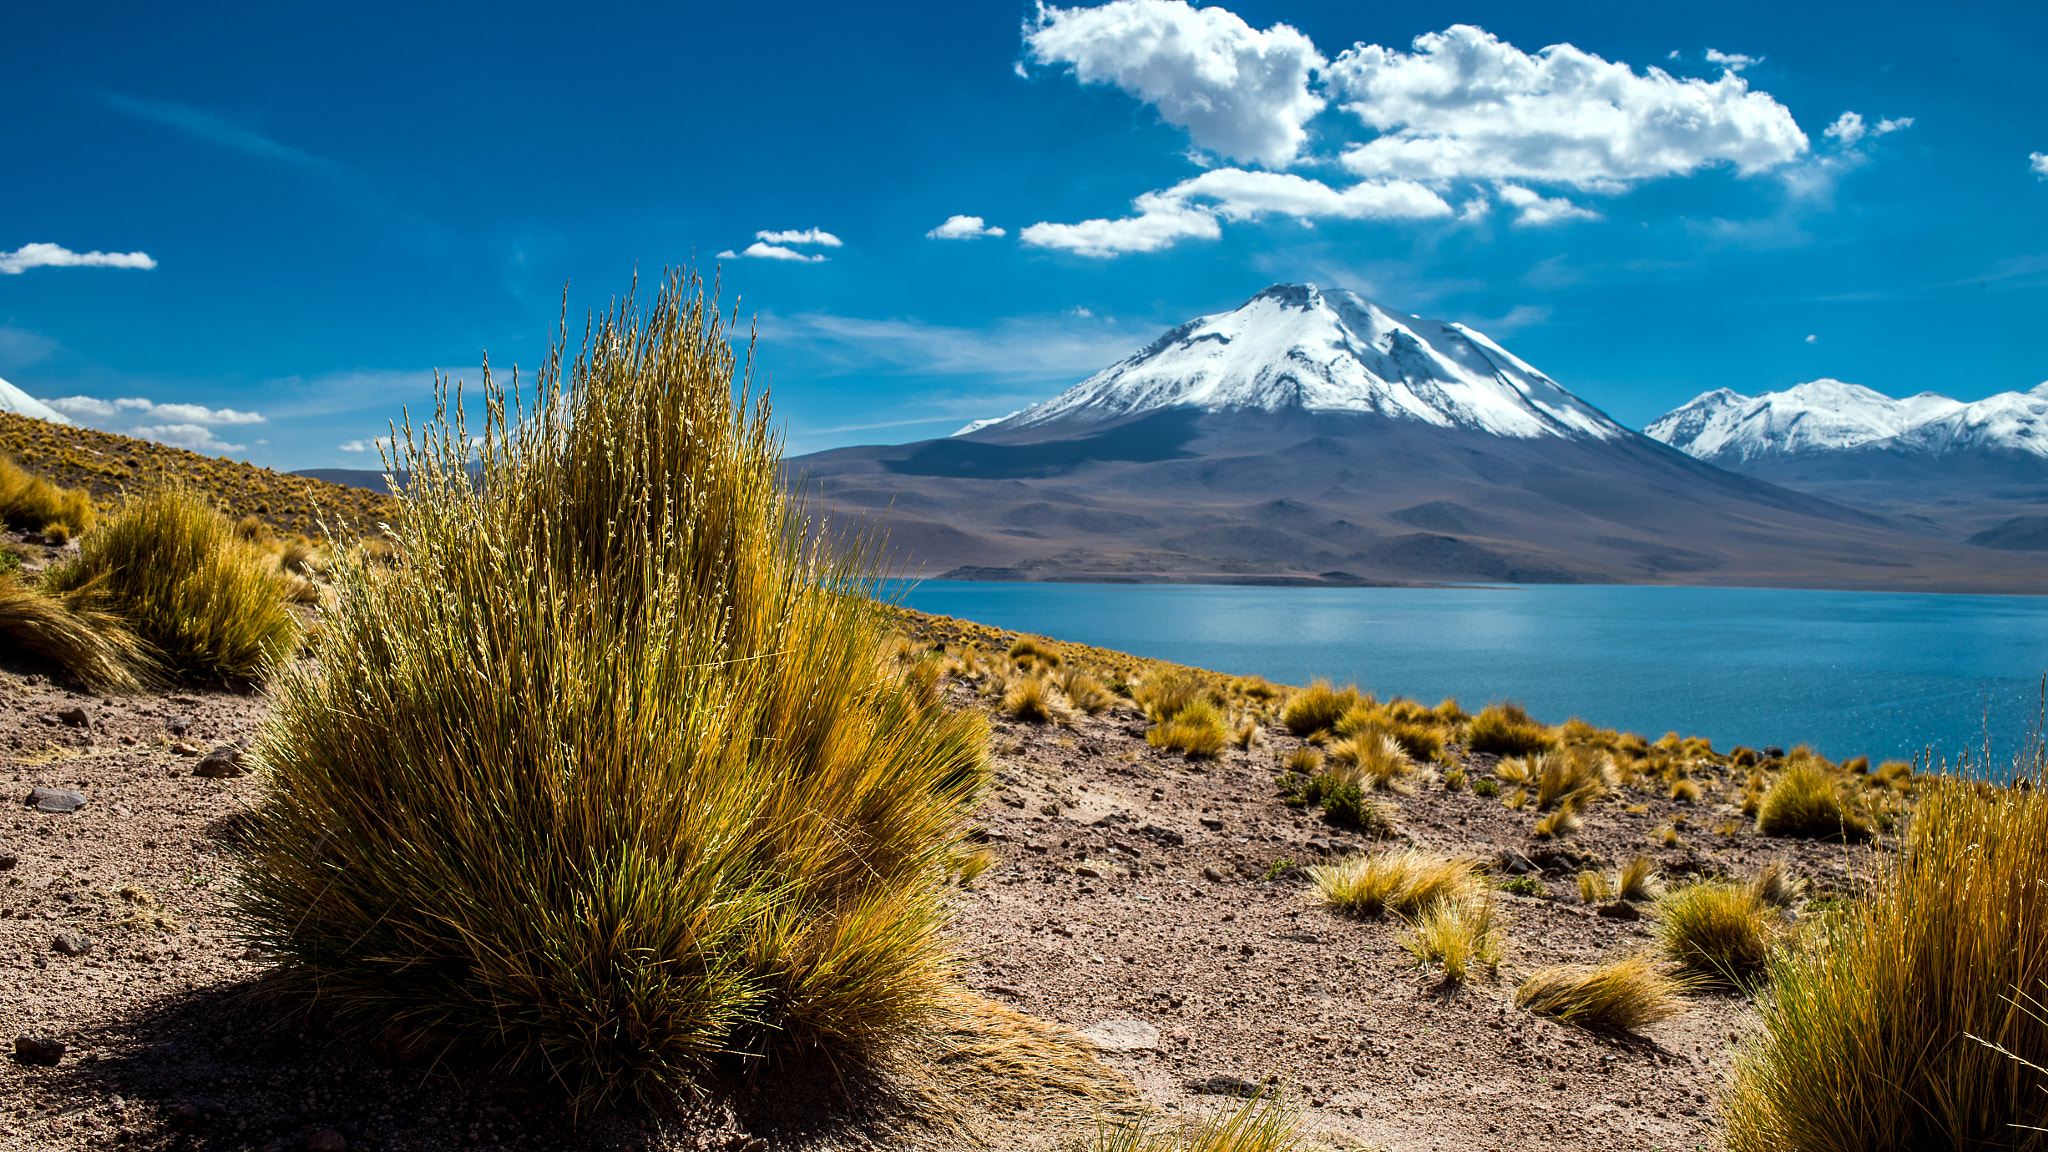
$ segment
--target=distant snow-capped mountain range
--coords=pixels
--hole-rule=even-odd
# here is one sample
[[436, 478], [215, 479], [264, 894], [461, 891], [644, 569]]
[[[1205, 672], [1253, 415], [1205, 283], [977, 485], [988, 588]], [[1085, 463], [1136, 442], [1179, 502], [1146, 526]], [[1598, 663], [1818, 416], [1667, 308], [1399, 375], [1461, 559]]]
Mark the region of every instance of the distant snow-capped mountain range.
[[1966, 403], [1930, 391], [1898, 400], [1863, 386], [1822, 378], [1782, 391], [1746, 396], [1725, 388], [1711, 391], [1656, 419], [1644, 430], [1647, 435], [1703, 460], [1740, 470], [1796, 458], [1848, 452], [1883, 451], [1933, 458], [1972, 452], [2008, 453], [2048, 458], [2048, 382], [2025, 392], [2009, 392]]
[[1631, 433], [1483, 334], [1462, 324], [1404, 315], [1345, 290], [1322, 290], [1313, 285], [1274, 285], [1233, 311], [1197, 318], [1170, 330], [1153, 344], [1053, 398], [999, 419], [974, 421], [954, 435], [1010, 439], [1068, 432], [1168, 409], [1372, 414], [1515, 438], [1554, 437], [1616, 440]]
[[58, 424], [70, 424], [68, 418], [4, 379], [0, 379], [0, 412], [7, 412], [43, 420]]

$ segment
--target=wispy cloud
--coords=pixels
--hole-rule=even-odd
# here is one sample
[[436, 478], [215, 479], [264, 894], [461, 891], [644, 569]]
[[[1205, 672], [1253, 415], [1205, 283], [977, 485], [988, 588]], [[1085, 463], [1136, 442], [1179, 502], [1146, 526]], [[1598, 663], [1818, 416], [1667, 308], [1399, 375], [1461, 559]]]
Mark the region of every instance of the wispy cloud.
[[756, 238], [769, 244], [788, 245], [815, 245], [835, 248], [843, 246], [843, 241], [834, 234], [813, 227], [805, 230], [764, 230], [756, 232]]
[[329, 165], [329, 161], [280, 142], [253, 129], [199, 109], [168, 102], [137, 99], [109, 91], [102, 96], [110, 106], [127, 114], [180, 131], [196, 139], [260, 158], [296, 165], [316, 167]]
[[196, 451], [219, 453], [244, 451], [248, 445], [228, 442], [215, 435], [214, 427], [265, 424], [266, 418], [258, 413], [179, 402], [159, 403], [138, 396], [111, 400], [79, 395], [44, 401], [49, 407], [91, 426]]
[[95, 251], [78, 253], [55, 243], [27, 243], [13, 252], [0, 252], [0, 274], [17, 275], [36, 267], [104, 267], [148, 270], [156, 267], [156, 261], [145, 252], [114, 253]]
[[2048, 180], [2048, 153], [2032, 152], [2029, 156], [2029, 169], [2042, 179]]
[[757, 241], [738, 253], [728, 249], [718, 253], [718, 259], [752, 258], [804, 263], [819, 263], [827, 261], [828, 257], [821, 254], [806, 254], [787, 247]]

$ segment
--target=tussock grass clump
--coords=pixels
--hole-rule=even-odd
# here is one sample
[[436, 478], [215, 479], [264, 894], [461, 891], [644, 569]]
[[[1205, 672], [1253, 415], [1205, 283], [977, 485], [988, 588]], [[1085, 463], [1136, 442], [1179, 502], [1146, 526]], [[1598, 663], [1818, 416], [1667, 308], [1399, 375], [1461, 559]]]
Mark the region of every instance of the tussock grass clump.
[[1614, 769], [1612, 756], [1604, 752], [1585, 749], [1574, 749], [1567, 752], [1543, 753], [1529, 762], [1537, 806], [1541, 811], [1560, 806], [1578, 808], [1603, 796], [1613, 785]]
[[1407, 779], [1417, 771], [1415, 762], [1397, 740], [1384, 732], [1368, 731], [1338, 742], [1329, 747], [1326, 758], [1327, 770], [1337, 786], [1356, 786], [1364, 790], [1408, 791]]
[[1783, 859], [1774, 859], [1766, 864], [1753, 879], [1750, 886], [1751, 893], [1761, 902], [1777, 908], [1787, 908], [1803, 897], [1809, 885], [1807, 880], [1792, 875]]
[[1339, 691], [1328, 680], [1316, 679], [1307, 688], [1295, 693], [1282, 708], [1280, 716], [1282, 725], [1297, 738], [1320, 731], [1333, 730], [1344, 715], [1361, 701], [1356, 686]]
[[1004, 714], [1029, 723], [1071, 725], [1075, 720], [1075, 714], [1064, 695], [1047, 677], [1036, 674], [1028, 674], [1010, 682], [1000, 701], [999, 710]]
[[1230, 733], [1226, 731], [1223, 711], [1213, 700], [1205, 696], [1197, 696], [1147, 730], [1146, 739], [1151, 745], [1179, 752], [1192, 759], [1214, 758], [1229, 744]]
[[0, 575], [0, 641], [8, 648], [55, 664], [90, 690], [129, 693], [145, 690], [158, 678], [158, 668], [148, 646], [127, 629], [122, 620], [98, 606], [97, 589], [90, 586], [71, 593], [51, 596], [22, 583], [16, 575]]
[[1870, 823], [1845, 800], [1837, 775], [1821, 761], [1806, 757], [1794, 757], [1762, 796], [1756, 814], [1756, 828], [1759, 833], [1772, 836], [1860, 841], [1870, 837]]
[[1657, 902], [1655, 934], [1666, 958], [1702, 977], [1733, 985], [1748, 985], [1764, 970], [1783, 926], [1775, 910], [1759, 898], [1753, 886], [1724, 881], [1704, 881], [1673, 890]]
[[1601, 904], [1611, 902], [1615, 897], [1614, 885], [1605, 874], [1596, 870], [1586, 870], [1577, 874], [1576, 881], [1582, 904]]
[[[1898, 854], [1877, 870], [1870, 895], [1823, 917], [1801, 947], [1782, 950], [1769, 965], [1770, 994], [1760, 1002], [1761, 1026], [1739, 1055], [1723, 1114], [1733, 1152], [2040, 1147], [2048, 1120], [2048, 1096], [2020, 1061], [2048, 1065], [2048, 1021], [2035, 1005], [2048, 978], [2048, 797], [2037, 774], [2027, 789], [1997, 788], [1964, 779], [1927, 783]], [[2010, 1059], [1968, 1038], [2000, 1045], [2019, 1059]]]
[[1616, 893], [1620, 899], [1631, 901], [1653, 900], [1662, 895], [1661, 878], [1656, 871], [1654, 862], [1645, 855], [1638, 853], [1622, 869], [1616, 882]]
[[1060, 667], [1061, 657], [1057, 652], [1039, 643], [1030, 636], [1020, 636], [1010, 647], [1007, 653], [1011, 660], [1026, 668], [1036, 666], [1048, 669]]
[[13, 529], [47, 532], [52, 526], [59, 528], [64, 538], [90, 528], [95, 520], [95, 510], [89, 493], [84, 489], [62, 487], [24, 469], [11, 458], [0, 454], [0, 522]]
[[1411, 918], [1400, 942], [1421, 964], [1441, 963], [1446, 979], [1463, 982], [1477, 968], [1497, 972], [1504, 949], [1502, 936], [1494, 924], [1494, 906], [1490, 895], [1483, 892], [1460, 899], [1444, 900], [1428, 905]]
[[269, 802], [251, 833], [240, 913], [245, 933], [278, 957], [277, 983], [365, 1030], [431, 1031], [500, 1055], [505, 1066], [552, 1075], [583, 1105], [671, 1100], [708, 1066], [769, 1067], [737, 1056], [818, 1052], [856, 1060], [921, 1027], [947, 996], [946, 885], [971, 856], [964, 833], [987, 772], [986, 723], [970, 711], [948, 712], [929, 682], [877, 656], [893, 615], [874, 599], [874, 554], [812, 532], [779, 483], [780, 447], [765, 399], [751, 403], [725, 328], [697, 282], [671, 277], [644, 320], [630, 299], [595, 323], [565, 383], [557, 355], [523, 412], [487, 374], [480, 448], [447, 390], [435, 424], [401, 433], [399, 462], [412, 476], [395, 529], [406, 563], [392, 570], [344, 560], [319, 664], [288, 668], [260, 752], [271, 773]]
[[1467, 725], [1464, 742], [1471, 751], [1509, 756], [1525, 756], [1551, 749], [1556, 743], [1547, 728], [1532, 719], [1520, 705], [1512, 702], [1499, 702], [1487, 706]]
[[1565, 806], [1556, 808], [1535, 823], [1531, 832], [1539, 839], [1559, 839], [1581, 830], [1585, 822], [1574, 807]]
[[1089, 715], [1097, 715], [1109, 708], [1115, 701], [1115, 696], [1099, 681], [1085, 672], [1070, 666], [1059, 670], [1054, 677], [1054, 681], [1070, 704]]
[[1464, 900], [1479, 894], [1484, 887], [1473, 863], [1408, 847], [1363, 854], [1330, 864], [1310, 867], [1308, 876], [1327, 907], [1350, 914], [1373, 917], [1391, 912], [1408, 918], [1439, 902]]
[[1218, 1113], [1192, 1131], [1158, 1128], [1143, 1122], [1127, 1123], [1099, 1129], [1090, 1152], [1295, 1152], [1304, 1147], [1299, 1136], [1300, 1115], [1274, 1091], [1251, 1096], [1239, 1107]]
[[174, 485], [126, 500], [107, 521], [81, 541], [80, 553], [46, 571], [41, 586], [46, 593], [90, 595], [95, 606], [120, 621], [151, 649], [151, 655], [167, 674], [182, 679], [249, 685], [261, 680], [297, 643], [299, 628], [285, 605], [293, 590], [265, 550], [237, 536], [233, 524], [196, 491]]
[[1528, 975], [1516, 993], [1516, 1004], [1523, 1009], [1583, 1027], [1628, 1032], [1683, 1012], [1686, 982], [1662, 972], [1652, 958], [1640, 955], [1603, 965], [1568, 965], [1541, 969]]

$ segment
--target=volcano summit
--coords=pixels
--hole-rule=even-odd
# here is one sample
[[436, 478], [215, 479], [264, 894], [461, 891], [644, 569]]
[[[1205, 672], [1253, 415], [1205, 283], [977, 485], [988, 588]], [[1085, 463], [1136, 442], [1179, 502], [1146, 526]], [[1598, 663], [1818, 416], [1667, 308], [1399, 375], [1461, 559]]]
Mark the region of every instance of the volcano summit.
[[1721, 469], [1624, 427], [1485, 335], [1462, 324], [1405, 315], [1346, 291], [1276, 284], [1229, 312], [1197, 318], [1049, 400], [936, 441], [827, 450], [786, 463], [816, 502], [863, 521], [885, 516], [898, 570], [959, 578], [1287, 583], [1362, 583], [1431, 580], [1696, 583], [1815, 587], [2010, 591], [2038, 589], [2041, 577], [2019, 558], [1916, 534], [1909, 524]]

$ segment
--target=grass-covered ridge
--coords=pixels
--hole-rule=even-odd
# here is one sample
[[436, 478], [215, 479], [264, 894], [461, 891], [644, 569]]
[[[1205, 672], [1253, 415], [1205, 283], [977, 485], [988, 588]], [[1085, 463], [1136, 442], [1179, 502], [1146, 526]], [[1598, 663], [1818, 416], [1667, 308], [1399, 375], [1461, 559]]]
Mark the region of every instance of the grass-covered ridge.
[[455, 419], [408, 431], [403, 462], [414, 478], [395, 529], [404, 563], [390, 569], [344, 561], [319, 663], [285, 674], [262, 753], [271, 770], [270, 806], [253, 838], [245, 915], [249, 932], [278, 953], [284, 982], [360, 1026], [455, 1038], [556, 1078], [585, 1102], [665, 1099], [736, 1056], [821, 1051], [859, 1059], [917, 1027], [946, 994], [943, 891], [968, 860], [962, 837], [985, 774], [984, 721], [941, 704], [932, 661], [890, 661], [880, 652], [889, 612], [875, 600], [871, 558], [827, 551], [777, 485], [778, 446], [765, 400], [753, 405], [716, 310], [694, 282], [671, 279], [644, 321], [628, 301], [600, 321], [567, 374], [551, 366], [523, 422], [487, 382], [488, 423], [471, 430]]
[[99, 505], [110, 507], [124, 495], [149, 491], [168, 483], [180, 483], [201, 492], [233, 519], [256, 516], [278, 534], [332, 535], [344, 543], [377, 533], [376, 525], [395, 516], [394, 498], [375, 492], [287, 474], [241, 462], [84, 427], [61, 425], [0, 411], [0, 455], [10, 456], [23, 468], [57, 487], [84, 490]]

